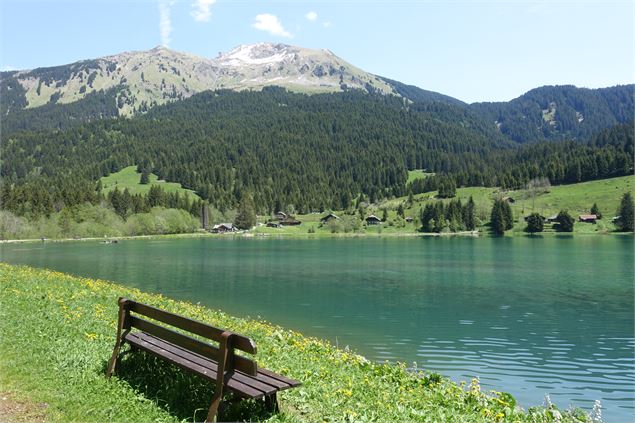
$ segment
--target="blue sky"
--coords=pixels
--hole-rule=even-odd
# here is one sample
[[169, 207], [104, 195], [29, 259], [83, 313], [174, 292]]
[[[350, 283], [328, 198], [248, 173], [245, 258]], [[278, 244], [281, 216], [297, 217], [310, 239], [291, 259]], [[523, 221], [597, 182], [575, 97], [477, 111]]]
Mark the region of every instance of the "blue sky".
[[173, 0], [106, 1], [102, 0], [64, 1], [1, 0], [0, 67], [4, 70], [57, 65], [132, 50], [146, 50], [163, 43], [176, 50], [212, 57], [237, 45], [264, 41], [281, 42], [312, 48], [327, 48], [351, 63], [367, 71], [452, 96], [468, 102], [510, 100], [539, 85], [570, 84], [593, 88], [635, 82], [634, 10], [633, 1], [586, 1], [582, 0], [536, 1], [357, 1]]

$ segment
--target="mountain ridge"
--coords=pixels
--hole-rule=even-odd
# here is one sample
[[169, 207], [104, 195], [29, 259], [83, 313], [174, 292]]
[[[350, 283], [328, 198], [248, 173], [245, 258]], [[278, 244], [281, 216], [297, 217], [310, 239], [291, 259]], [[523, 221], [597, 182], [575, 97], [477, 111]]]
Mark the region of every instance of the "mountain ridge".
[[20, 85], [24, 95], [23, 107], [29, 109], [51, 103], [68, 104], [81, 100], [91, 93], [117, 88], [116, 101], [120, 116], [131, 116], [160, 104], [185, 98], [202, 91], [218, 89], [261, 89], [265, 86], [275, 85], [284, 87], [295, 92], [337, 92], [352, 89], [390, 94], [396, 94], [393, 88], [381, 78], [357, 68], [326, 49], [317, 50], [283, 44], [259, 43], [238, 46], [211, 59], [158, 46], [146, 51], [129, 51], [94, 59], [84, 60], [65, 65], [7, 72], [2, 73], [2, 80], [12, 79]]
[[158, 46], [149, 50], [125, 52], [63, 65], [0, 73], [0, 113], [4, 134], [22, 130], [59, 129], [100, 119], [141, 115], [157, 106], [182, 100], [207, 90], [261, 90], [266, 87], [279, 86], [289, 91], [309, 94], [324, 93], [340, 93], [355, 90], [370, 94], [394, 95], [403, 98], [403, 106], [428, 113], [431, 117], [473, 127], [493, 139], [503, 137], [518, 143], [542, 140], [585, 139], [600, 131], [633, 118], [635, 114], [635, 84], [596, 89], [578, 88], [571, 85], [538, 87], [507, 102], [480, 102], [468, 104], [449, 96], [364, 71], [345, 61], [327, 49], [311, 49], [278, 43], [258, 43], [240, 45], [213, 58], [207, 58]]

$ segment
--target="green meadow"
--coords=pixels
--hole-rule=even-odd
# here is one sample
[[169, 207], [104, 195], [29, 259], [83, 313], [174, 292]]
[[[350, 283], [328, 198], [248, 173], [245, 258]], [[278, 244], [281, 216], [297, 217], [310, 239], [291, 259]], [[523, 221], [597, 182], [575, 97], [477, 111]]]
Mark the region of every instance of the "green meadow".
[[[626, 192], [633, 192], [635, 180], [634, 175], [574, 184], [554, 186], [533, 195], [528, 190], [515, 190], [509, 191], [498, 188], [474, 187], [456, 189], [456, 197], [464, 203], [472, 196], [476, 205], [477, 229], [481, 232], [487, 232], [491, 209], [495, 198], [510, 197], [513, 201], [511, 207], [514, 215], [515, 223], [512, 233], [522, 233], [526, 225], [523, 217], [535, 211], [546, 217], [556, 214], [561, 210], [566, 210], [577, 219], [579, 214], [589, 214], [593, 203], [597, 203], [604, 217], [595, 224], [575, 222], [574, 233], [609, 233], [616, 229], [611, 220], [616, 214], [622, 195]], [[383, 214], [383, 208], [387, 210], [388, 220], [379, 226], [360, 225], [359, 229], [347, 232], [368, 235], [405, 235], [418, 233], [419, 224], [418, 217], [422, 208], [429, 202], [442, 201], [449, 202], [450, 199], [440, 200], [436, 199], [437, 191], [415, 195], [411, 206], [407, 201], [407, 197], [393, 198], [369, 205], [365, 212], [365, 216], [373, 214], [381, 218]], [[299, 226], [275, 228], [257, 227], [255, 233], [290, 235], [306, 234], [312, 228], [316, 235], [325, 235], [333, 232], [328, 225], [320, 225], [320, 218], [328, 213], [324, 212], [295, 216], [303, 223]], [[397, 209], [400, 205], [404, 206], [404, 216], [414, 218], [413, 223], [408, 223], [397, 217]], [[347, 216], [359, 218], [358, 214], [355, 210], [334, 211], [340, 217]], [[410, 176], [425, 177], [423, 171], [411, 171]], [[545, 226], [545, 233], [555, 232], [550, 224]], [[260, 219], [262, 224], [270, 218], [266, 216]], [[347, 233], [343, 228], [338, 228], [337, 233]]]
[[104, 177], [100, 178], [104, 195], [117, 188], [121, 191], [128, 189], [131, 194], [140, 194], [145, 195], [149, 192], [151, 185], [158, 185], [166, 192], [178, 192], [183, 195], [187, 194], [192, 198], [199, 198], [197, 194], [193, 191], [182, 187], [180, 183], [167, 182], [158, 179], [157, 175], [151, 173], [149, 176], [149, 184], [140, 184], [141, 173], [137, 173], [137, 166], [129, 166], [117, 172]]

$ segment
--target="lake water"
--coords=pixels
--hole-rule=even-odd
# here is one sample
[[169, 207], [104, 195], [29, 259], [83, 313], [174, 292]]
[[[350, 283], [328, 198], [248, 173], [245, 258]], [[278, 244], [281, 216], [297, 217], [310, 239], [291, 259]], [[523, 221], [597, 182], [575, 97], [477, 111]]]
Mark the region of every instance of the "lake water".
[[594, 399], [602, 400], [604, 421], [635, 422], [634, 248], [632, 236], [550, 236], [501, 238], [394, 238], [301, 240], [209, 238], [123, 241], [112, 245], [87, 242], [0, 245], [0, 261], [50, 268], [78, 275], [107, 279], [144, 290], [208, 305], [238, 316], [259, 316], [271, 322], [351, 348], [373, 360], [402, 361], [464, 381], [478, 375], [484, 387], [513, 393], [522, 406], [541, 405], [546, 393], [561, 409], [572, 405], [591, 410]]

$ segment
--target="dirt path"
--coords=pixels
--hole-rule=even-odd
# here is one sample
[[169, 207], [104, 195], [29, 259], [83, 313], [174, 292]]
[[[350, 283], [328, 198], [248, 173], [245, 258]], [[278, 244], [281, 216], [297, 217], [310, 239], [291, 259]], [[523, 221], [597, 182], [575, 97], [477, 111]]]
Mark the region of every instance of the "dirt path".
[[11, 393], [5, 392], [0, 392], [0, 423], [36, 423], [45, 422], [45, 411], [48, 405], [45, 403], [38, 404], [25, 401], [18, 400]]

